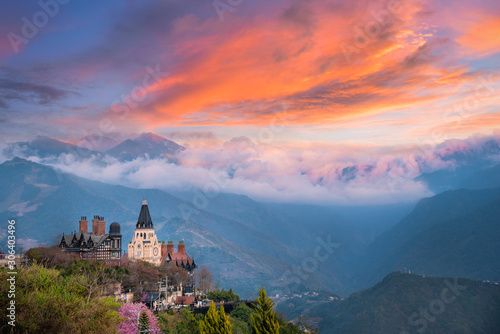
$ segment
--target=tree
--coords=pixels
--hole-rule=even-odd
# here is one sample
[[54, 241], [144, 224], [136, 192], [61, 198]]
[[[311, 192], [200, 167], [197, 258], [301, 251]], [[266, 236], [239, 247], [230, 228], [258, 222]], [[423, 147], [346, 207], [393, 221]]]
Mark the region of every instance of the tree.
[[87, 292], [87, 302], [89, 302], [91, 297], [98, 293], [102, 292], [102, 289], [108, 284], [120, 278], [121, 275], [127, 272], [127, 270], [118, 266], [112, 267], [107, 267], [95, 260], [91, 261], [78, 259], [80, 260], [72, 260], [69, 265], [60, 268], [62, 271], [62, 275], [66, 277], [71, 276], [75, 276], [75, 283], [85, 288]]
[[203, 315], [201, 314], [194, 315], [188, 308], [184, 308], [179, 312], [167, 311], [159, 312], [158, 317], [160, 328], [164, 333], [175, 334], [199, 334], [199, 321], [203, 320]]
[[215, 304], [212, 302], [206, 315], [205, 316], [204, 320], [200, 321], [199, 328], [201, 334], [231, 334], [231, 324], [228, 317], [225, 313], [222, 303], [218, 312], [216, 310]]
[[220, 304], [218, 315], [219, 317], [219, 331], [216, 333], [224, 334], [229, 333], [227, 334], [231, 334], [231, 329], [232, 325], [229, 320], [229, 316], [225, 314], [225, 312], [223, 304]]
[[149, 327], [149, 322], [148, 315], [147, 313], [143, 311], [140, 316], [138, 325], [138, 329], [139, 333], [148, 333], [150, 328]]
[[[87, 291], [75, 281], [85, 279], [77, 274], [70, 276], [62, 276], [58, 270], [40, 265], [36, 263], [30, 266], [19, 268], [16, 277], [15, 297], [16, 305], [15, 333], [114, 333], [120, 319], [116, 310], [119, 305], [110, 298], [95, 298], [88, 304], [87, 299]], [[0, 308], [7, 311], [10, 301], [7, 294], [11, 284], [0, 284]], [[4, 333], [11, 328], [8, 324], [7, 312], [0, 312], [0, 332]], [[0, 282], [7, 282], [7, 278], [11, 277], [3, 267], [0, 271]]]
[[239, 295], [235, 294], [231, 288], [227, 291], [223, 290], [225, 289], [219, 290], [215, 290], [208, 292], [207, 297], [207, 298], [216, 302], [224, 301], [228, 302], [229, 301], [236, 301], [240, 300]]
[[158, 325], [158, 321], [151, 311], [144, 304], [140, 303], [125, 303], [120, 308], [119, 314], [123, 320], [118, 327], [118, 333], [123, 334], [134, 334], [141, 333], [140, 331], [150, 330], [148, 333], [161, 334], [161, 330], [160, 330]]
[[26, 252], [26, 256], [30, 262], [35, 262], [44, 264], [47, 267], [54, 267], [60, 265], [66, 265], [72, 261], [78, 258], [78, 254], [63, 251], [57, 246], [53, 246], [48, 248], [44, 247], [31, 248]]
[[129, 262], [127, 266], [129, 273], [128, 275], [124, 275], [122, 282], [122, 287], [126, 290], [130, 289], [134, 291], [135, 295], [135, 298], [140, 298], [143, 291], [149, 291], [156, 290], [158, 286], [157, 282], [165, 276], [159, 271], [157, 267], [145, 261], [138, 261], [136, 262]]
[[203, 266], [200, 270], [195, 273], [196, 277], [196, 281], [198, 288], [201, 292], [205, 294], [210, 290], [213, 283], [214, 278], [210, 271], [205, 267]]
[[229, 314], [233, 317], [243, 321], [247, 323], [250, 321], [253, 310], [244, 303], [240, 303], [236, 308], [236, 309]]
[[279, 324], [274, 310], [273, 309], [274, 303], [271, 299], [267, 297], [266, 292], [263, 286], [259, 291], [259, 298], [257, 298], [257, 306], [254, 312], [251, 317], [251, 324], [252, 330], [254, 334], [279, 334]]
[[169, 280], [169, 284], [173, 285], [178, 286], [181, 284], [186, 285], [189, 281], [190, 278], [189, 275], [185, 269], [181, 267], [179, 267], [173, 262], [169, 262], [167, 266], [162, 266], [161, 271], [163, 274], [163, 278], [166, 274], [167, 275]]

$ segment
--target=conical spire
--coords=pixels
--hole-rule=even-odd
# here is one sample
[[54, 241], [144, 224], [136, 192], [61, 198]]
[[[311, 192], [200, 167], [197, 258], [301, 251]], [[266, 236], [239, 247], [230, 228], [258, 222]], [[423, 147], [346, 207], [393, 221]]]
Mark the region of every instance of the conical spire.
[[153, 224], [151, 218], [148, 207], [147, 200], [143, 200], [141, 209], [138, 220], [136, 226], [137, 229], [142, 229], [140, 228], [147, 229], [151, 229], [153, 228]]

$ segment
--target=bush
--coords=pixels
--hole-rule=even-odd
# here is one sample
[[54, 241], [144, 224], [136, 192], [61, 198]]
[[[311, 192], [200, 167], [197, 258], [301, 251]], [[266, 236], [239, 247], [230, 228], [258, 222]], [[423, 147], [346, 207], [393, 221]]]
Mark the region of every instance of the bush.
[[[16, 332], [25, 333], [114, 333], [120, 319], [116, 310], [119, 304], [110, 299], [103, 299], [97, 298], [87, 303], [87, 291], [75, 281], [83, 279], [78, 276], [62, 276], [58, 270], [48, 268], [34, 263], [31, 267], [20, 267], [16, 276]], [[7, 294], [9, 284], [0, 284], [0, 306], [4, 311], [10, 301]], [[9, 276], [5, 269], [0, 269], [0, 280], [4, 283]], [[6, 312], [1, 312], [0, 317], [2, 324], [7, 324]], [[9, 327], [2, 327], [3, 331]]]
[[240, 299], [239, 295], [235, 294], [230, 288], [227, 292], [223, 289], [221, 290], [217, 290], [211, 291], [207, 294], [207, 298], [214, 301], [215, 302], [226, 301], [236, 301], [240, 300]]

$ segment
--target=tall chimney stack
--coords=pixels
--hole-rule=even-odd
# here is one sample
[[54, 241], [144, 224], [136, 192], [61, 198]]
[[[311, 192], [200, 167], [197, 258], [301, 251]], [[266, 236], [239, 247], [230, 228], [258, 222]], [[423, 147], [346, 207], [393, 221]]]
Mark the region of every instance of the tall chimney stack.
[[168, 241], [167, 246], [167, 250], [168, 254], [171, 254], [171, 256], [174, 252], [174, 246], [173, 241]]
[[97, 233], [98, 235], [102, 235], [106, 234], [105, 231], [105, 227], [106, 221], [104, 221], [104, 217], [102, 217], [98, 216], [97, 229]]
[[185, 255], [186, 254], [185, 250], [185, 246], [184, 241], [179, 241], [178, 248], [178, 253]]
[[94, 215], [92, 221], [92, 232], [90, 233], [94, 234], [98, 234], [98, 222], [99, 220], [97, 215]]
[[82, 216], [80, 221], [79, 222], [79, 232], [82, 233], [87, 233], [88, 231], [88, 221], [85, 216]]

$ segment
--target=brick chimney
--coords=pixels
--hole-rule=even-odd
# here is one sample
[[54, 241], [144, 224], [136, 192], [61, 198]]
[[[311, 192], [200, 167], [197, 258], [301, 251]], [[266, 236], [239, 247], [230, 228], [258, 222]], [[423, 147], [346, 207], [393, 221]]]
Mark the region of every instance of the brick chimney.
[[95, 215], [93, 220], [92, 221], [92, 233], [95, 234], [100, 235], [104, 235], [105, 233], [105, 224], [104, 217], [101, 217], [97, 215]]
[[98, 225], [97, 223], [98, 230], [97, 234], [100, 235], [105, 235], [105, 227], [106, 221], [104, 221], [104, 217], [98, 217]]
[[82, 216], [80, 221], [79, 222], [79, 231], [80, 233], [84, 233], [88, 232], [88, 221], [85, 216]]
[[163, 243], [161, 245], [161, 253], [162, 259], [165, 258], [167, 258], [167, 245]]
[[185, 250], [185, 246], [184, 241], [179, 241], [178, 248], [178, 253], [186, 255], [184, 254], [186, 254]]
[[173, 241], [168, 241], [168, 244], [166, 246], [167, 252], [172, 255], [174, 252], [174, 246]]
[[91, 233], [93, 234], [97, 234], [98, 228], [98, 222], [99, 220], [97, 215], [94, 215], [92, 222], [92, 229]]

